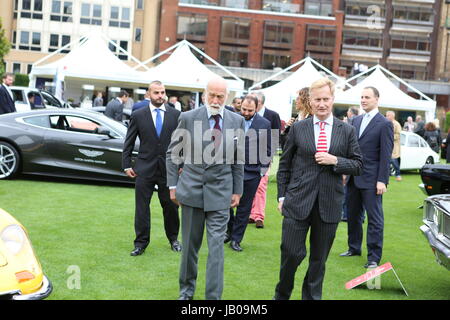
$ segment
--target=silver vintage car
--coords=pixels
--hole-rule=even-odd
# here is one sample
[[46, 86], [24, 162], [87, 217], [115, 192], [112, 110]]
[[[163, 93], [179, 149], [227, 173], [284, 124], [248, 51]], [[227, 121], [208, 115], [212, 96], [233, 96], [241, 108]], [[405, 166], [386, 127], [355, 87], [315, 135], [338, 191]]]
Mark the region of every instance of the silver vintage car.
[[424, 202], [423, 208], [424, 212], [423, 220], [424, 224], [420, 228], [424, 235], [427, 239], [435, 256], [438, 263], [450, 270], [450, 195], [446, 194], [441, 194], [428, 197]]

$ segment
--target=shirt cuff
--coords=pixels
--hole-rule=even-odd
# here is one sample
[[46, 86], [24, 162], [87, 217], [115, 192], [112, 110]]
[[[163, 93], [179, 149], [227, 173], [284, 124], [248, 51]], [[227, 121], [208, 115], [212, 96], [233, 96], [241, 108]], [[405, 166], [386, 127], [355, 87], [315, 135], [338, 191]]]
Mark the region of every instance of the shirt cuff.
[[285, 197], [281, 197], [277, 200], [280, 202], [280, 201], [284, 201]]
[[176, 188], [176, 186], [169, 186], [169, 190], [177, 189]]

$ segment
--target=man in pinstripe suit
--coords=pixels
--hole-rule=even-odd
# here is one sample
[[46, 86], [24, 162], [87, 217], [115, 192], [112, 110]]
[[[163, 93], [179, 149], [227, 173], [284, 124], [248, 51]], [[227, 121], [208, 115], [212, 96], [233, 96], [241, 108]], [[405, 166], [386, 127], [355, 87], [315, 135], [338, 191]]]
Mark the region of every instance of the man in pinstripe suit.
[[294, 281], [296, 270], [306, 255], [306, 237], [310, 228], [310, 251], [309, 266], [303, 283], [302, 294], [302, 299], [309, 300], [313, 299], [318, 300], [322, 298], [322, 285], [325, 273], [325, 264], [334, 239], [338, 224], [341, 218], [341, 211], [344, 194], [344, 187], [342, 181], [342, 175], [359, 175], [362, 167], [362, 158], [354, 128], [332, 116], [334, 97], [334, 83], [325, 77], [313, 83], [310, 89], [311, 105], [315, 116], [293, 124], [289, 133], [284, 152], [280, 160], [277, 177], [278, 185], [279, 209], [283, 214], [281, 253], [280, 280], [276, 287], [274, 299], [289, 299], [294, 286]]

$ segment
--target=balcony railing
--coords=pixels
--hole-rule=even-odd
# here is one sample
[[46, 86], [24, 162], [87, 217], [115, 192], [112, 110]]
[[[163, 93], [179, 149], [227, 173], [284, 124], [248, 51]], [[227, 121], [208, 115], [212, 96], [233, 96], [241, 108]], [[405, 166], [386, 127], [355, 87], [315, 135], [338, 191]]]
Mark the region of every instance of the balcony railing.
[[282, 3], [274, 1], [266, 1], [264, 4], [262, 9], [265, 11], [272, 11], [286, 13], [292, 13], [296, 14], [301, 13], [301, 6], [298, 4]]

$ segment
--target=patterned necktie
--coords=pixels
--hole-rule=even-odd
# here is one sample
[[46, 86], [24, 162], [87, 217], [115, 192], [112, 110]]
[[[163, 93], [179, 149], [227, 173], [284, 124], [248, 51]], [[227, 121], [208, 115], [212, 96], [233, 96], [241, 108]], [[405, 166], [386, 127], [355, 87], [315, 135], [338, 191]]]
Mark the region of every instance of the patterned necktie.
[[320, 130], [318, 140], [317, 148], [317, 152], [327, 152], [327, 138], [326, 134], [325, 129], [326, 122], [322, 121], [320, 121], [319, 124]]
[[162, 121], [161, 110], [158, 108], [156, 108], [155, 111], [157, 112], [156, 119], [156, 132], [159, 139], [162, 129], [162, 125], [163, 125]]
[[220, 116], [221, 115], [215, 115], [211, 116], [213, 117], [215, 121], [213, 129], [214, 129], [212, 136], [212, 139], [216, 148], [220, 145], [221, 137], [220, 117]]

